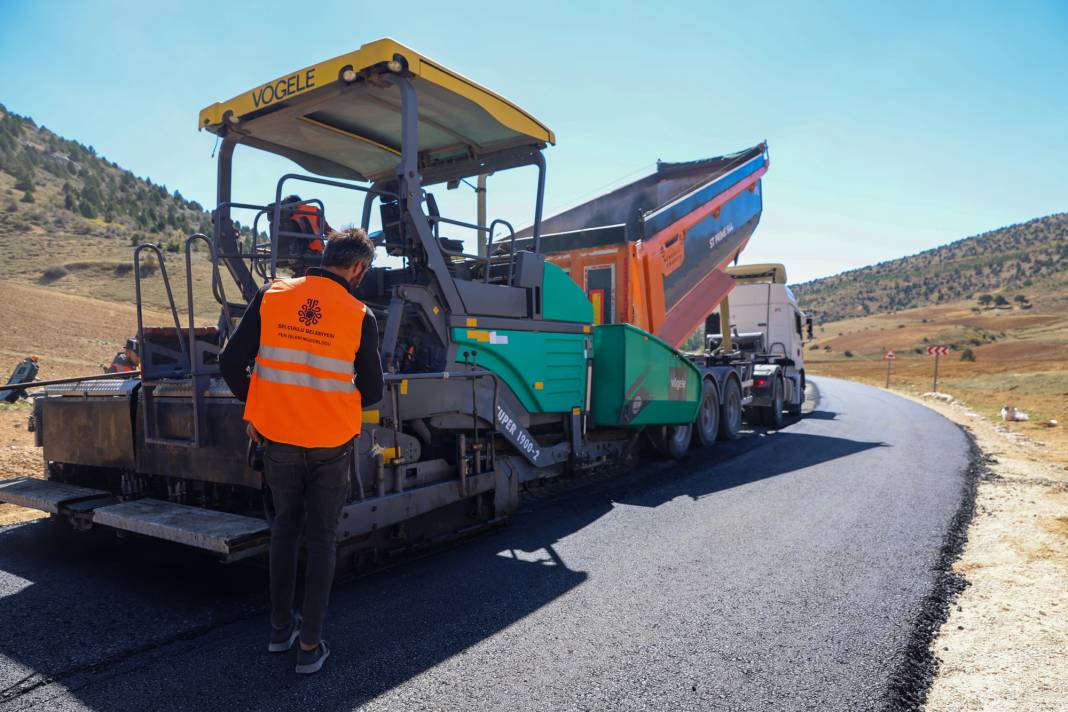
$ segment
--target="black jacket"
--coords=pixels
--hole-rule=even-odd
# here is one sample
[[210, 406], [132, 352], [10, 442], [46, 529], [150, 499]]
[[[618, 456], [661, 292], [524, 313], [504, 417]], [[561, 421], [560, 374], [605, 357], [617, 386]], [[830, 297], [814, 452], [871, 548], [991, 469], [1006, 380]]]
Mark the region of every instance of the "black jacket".
[[[250, 371], [259, 348], [261, 323], [259, 311], [263, 294], [268, 289], [269, 285], [260, 290], [249, 305], [237, 328], [220, 354], [219, 362], [221, 374], [234, 395], [243, 402], [247, 399], [250, 382]], [[381, 400], [383, 391], [383, 375], [380, 358], [377, 321], [369, 308], [363, 320], [360, 345], [354, 361], [355, 385], [359, 391], [364, 406], [372, 405]], [[326, 270], [311, 267], [308, 271], [308, 276], [324, 277], [336, 281], [348, 291], [350, 286], [340, 277]]]

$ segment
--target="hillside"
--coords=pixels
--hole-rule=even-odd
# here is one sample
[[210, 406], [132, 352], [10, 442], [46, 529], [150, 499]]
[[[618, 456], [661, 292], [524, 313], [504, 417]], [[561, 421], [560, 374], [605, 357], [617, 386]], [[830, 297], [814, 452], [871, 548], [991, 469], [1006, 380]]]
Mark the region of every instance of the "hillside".
[[[27, 117], [17, 115], [0, 105], [0, 279], [126, 304], [133, 303], [132, 247], [145, 242], [157, 243], [166, 251], [168, 271], [180, 306], [185, 303], [185, 293], [182, 242], [192, 232], [211, 233], [211, 216], [196, 202], [185, 199], [179, 192], [140, 177], [97, 154], [94, 148], [59, 136]], [[194, 262], [195, 301], [198, 314], [213, 320], [219, 312], [210, 293], [210, 266], [208, 260], [198, 256]], [[166, 300], [154, 261], [150, 258], [143, 274], [145, 301], [154, 308], [165, 308]]]
[[791, 286], [803, 308], [821, 322], [825, 322], [920, 307], [980, 299], [985, 293], [992, 296], [984, 301], [983, 306], [992, 305], [999, 295], [1007, 302], [1025, 305], [1038, 294], [1068, 290], [1068, 213], [1061, 213], [998, 229], [905, 257]]

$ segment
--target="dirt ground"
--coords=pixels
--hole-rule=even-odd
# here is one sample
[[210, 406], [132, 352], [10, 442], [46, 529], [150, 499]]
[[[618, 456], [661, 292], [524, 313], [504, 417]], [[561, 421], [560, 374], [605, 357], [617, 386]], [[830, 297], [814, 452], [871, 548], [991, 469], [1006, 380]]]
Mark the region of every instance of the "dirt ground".
[[978, 485], [975, 517], [968, 531], [968, 543], [954, 569], [970, 583], [955, 601], [949, 617], [931, 646], [940, 666], [925, 708], [932, 712], [960, 712], [978, 710], [1062, 711], [1068, 708], [1068, 480], [1068, 453], [1030, 439], [1017, 423], [995, 424], [960, 401], [905, 395], [925, 404], [972, 431], [991, 471]]
[[[25, 475], [39, 476], [43, 475], [43, 462], [40, 450], [33, 446], [33, 434], [27, 430], [27, 420], [32, 411], [31, 405], [25, 400], [15, 404], [0, 403], [0, 480]], [[46, 515], [40, 512], [7, 504], [0, 504], [0, 526], [38, 518]]]
[[[1058, 294], [1035, 299], [1031, 309], [979, 309], [970, 303], [946, 304], [829, 323], [818, 327], [815, 339], [806, 346], [805, 359], [807, 372], [850, 379], [882, 387], [886, 384], [887, 364], [883, 357], [886, 349], [894, 349], [896, 357], [891, 366], [890, 387], [916, 396], [933, 390], [934, 358], [926, 354], [927, 346], [948, 345], [955, 349], [939, 360], [939, 390], [954, 394], [974, 411], [992, 420], [999, 420], [1000, 409], [1007, 404], [1026, 411], [1031, 420], [1012, 426], [1029, 438], [1047, 446], [1048, 455], [1062, 464], [1068, 464], [1068, 295]], [[964, 360], [965, 349], [969, 349], [974, 360]], [[1052, 419], [1059, 425], [1048, 426]]]
[[[4, 327], [0, 345], [0, 364], [4, 380], [21, 360], [30, 355], [38, 355], [40, 367], [38, 379], [43, 380], [101, 373], [128, 337], [136, 333], [136, 311], [133, 306], [59, 292], [53, 289], [0, 280], [0, 322]], [[14, 404], [0, 403], [0, 479], [22, 476], [40, 476], [44, 473], [41, 452], [33, 444], [33, 435], [26, 426], [33, 406], [25, 399]], [[45, 516], [38, 511], [0, 504], [0, 526]], [[162, 314], [152, 311], [145, 314], [150, 323], [164, 323]]]

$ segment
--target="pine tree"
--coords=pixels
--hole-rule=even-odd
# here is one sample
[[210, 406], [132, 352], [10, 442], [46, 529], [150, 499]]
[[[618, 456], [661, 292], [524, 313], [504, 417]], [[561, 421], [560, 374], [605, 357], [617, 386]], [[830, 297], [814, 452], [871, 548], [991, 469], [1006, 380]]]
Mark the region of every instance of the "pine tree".
[[86, 201], [84, 195], [79, 202], [79, 211], [84, 218], [95, 219], [98, 215], [96, 207], [92, 204]]

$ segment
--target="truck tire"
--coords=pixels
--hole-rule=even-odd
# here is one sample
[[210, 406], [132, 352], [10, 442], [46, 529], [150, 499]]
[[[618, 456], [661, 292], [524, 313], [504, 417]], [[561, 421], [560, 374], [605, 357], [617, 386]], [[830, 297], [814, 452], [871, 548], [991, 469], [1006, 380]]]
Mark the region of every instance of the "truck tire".
[[662, 455], [675, 460], [682, 460], [688, 451], [692, 436], [692, 424], [688, 423], [681, 425], [656, 426], [650, 429], [649, 437], [657, 451]]
[[718, 438], [720, 407], [718, 389], [714, 379], [708, 378], [704, 380], [701, 404], [693, 429], [693, 445], [700, 447], [707, 447], [713, 445]]
[[724, 388], [723, 402], [720, 408], [720, 418], [719, 439], [724, 440], [735, 440], [740, 438], [742, 422], [742, 398], [741, 389], [736, 378], [727, 378]]
[[776, 378], [773, 382], [773, 392], [771, 405], [760, 409], [764, 425], [769, 428], [776, 429], [782, 429], [784, 422], [783, 408], [784, 404], [784, 384], [781, 378]]

